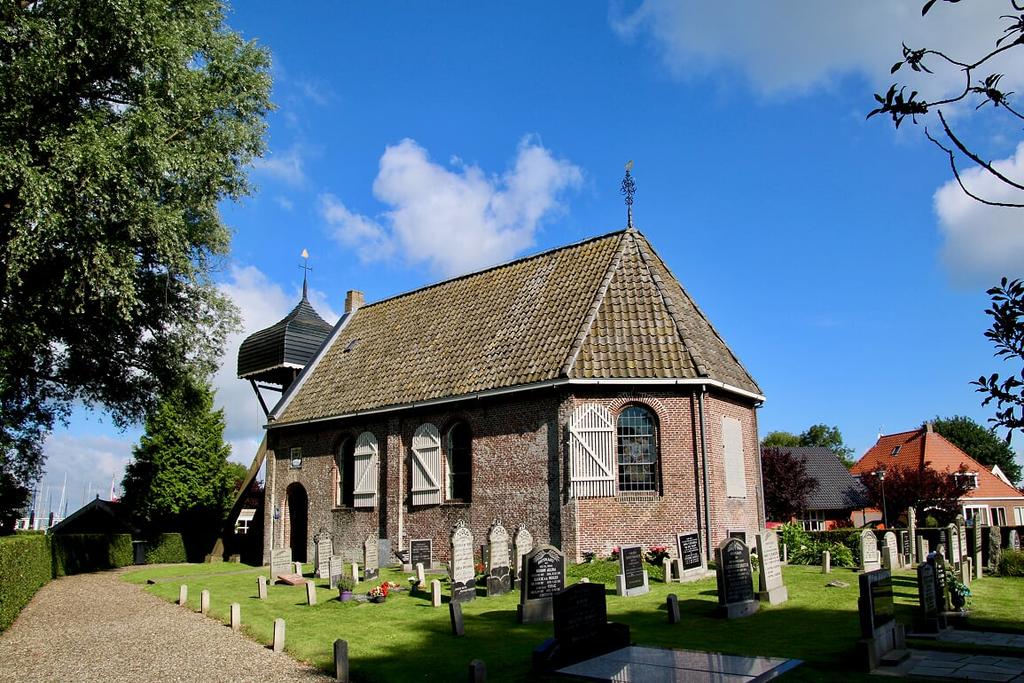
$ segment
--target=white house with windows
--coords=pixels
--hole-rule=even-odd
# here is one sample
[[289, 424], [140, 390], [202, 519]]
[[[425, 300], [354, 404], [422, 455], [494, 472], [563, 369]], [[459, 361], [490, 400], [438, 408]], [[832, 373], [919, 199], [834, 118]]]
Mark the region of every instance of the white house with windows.
[[364, 305], [360, 293], [349, 293], [345, 314], [269, 416], [265, 552], [287, 545], [298, 560], [310, 557], [312, 538], [329, 533], [337, 550], [355, 559], [368, 536], [378, 538], [383, 562], [407, 550], [412, 539], [432, 539], [435, 561], [447, 560], [449, 531], [463, 520], [480, 545], [495, 519], [511, 530], [525, 524], [537, 543], [552, 543], [577, 559], [590, 552], [606, 554], [621, 543], [664, 544], [674, 549], [676, 533], [698, 532], [706, 554], [731, 533], [751, 538], [764, 523], [756, 412], [763, 399], [759, 387], [642, 235], [629, 228]]

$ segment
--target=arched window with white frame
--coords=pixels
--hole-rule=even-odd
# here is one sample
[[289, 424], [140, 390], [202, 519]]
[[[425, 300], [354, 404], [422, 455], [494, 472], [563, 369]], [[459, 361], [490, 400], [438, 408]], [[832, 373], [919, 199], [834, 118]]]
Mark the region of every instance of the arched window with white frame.
[[659, 491], [658, 460], [659, 454], [656, 421], [651, 411], [645, 407], [638, 405], [629, 405], [620, 412], [616, 421], [616, 451], [618, 463], [618, 487], [620, 492], [655, 492]]

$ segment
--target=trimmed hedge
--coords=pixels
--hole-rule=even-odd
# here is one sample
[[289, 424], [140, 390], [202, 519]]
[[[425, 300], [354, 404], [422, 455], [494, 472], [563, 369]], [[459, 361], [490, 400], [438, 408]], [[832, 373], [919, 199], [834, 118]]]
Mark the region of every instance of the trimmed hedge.
[[29, 602], [36, 592], [52, 578], [51, 552], [49, 539], [45, 534], [25, 533], [0, 538], [0, 632], [5, 631], [13, 622], [23, 607]]
[[178, 563], [188, 562], [184, 542], [181, 533], [163, 533], [148, 544], [145, 555], [147, 564]]
[[133, 548], [131, 534], [59, 534], [51, 536], [51, 542], [53, 561], [53, 573], [55, 577], [133, 565]]

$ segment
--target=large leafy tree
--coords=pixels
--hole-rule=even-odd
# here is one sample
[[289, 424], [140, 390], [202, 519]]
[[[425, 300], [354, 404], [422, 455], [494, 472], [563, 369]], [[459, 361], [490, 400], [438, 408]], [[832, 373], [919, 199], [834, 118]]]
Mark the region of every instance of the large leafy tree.
[[991, 429], [983, 426], [966, 416], [954, 416], [946, 418], [936, 417], [933, 421], [933, 429], [980, 463], [989, 467], [997, 465], [1012, 483], [1016, 484], [1021, 479], [1021, 469], [1015, 460], [1015, 454], [1008, 444]]
[[[162, 386], [174, 386], [190, 371], [209, 372], [236, 317], [229, 303], [213, 285], [210, 274], [229, 246], [229, 232], [218, 217], [217, 202], [247, 193], [247, 164], [263, 151], [264, 117], [269, 108], [268, 53], [226, 28], [221, 0], [15, 0], [0, 3], [0, 415], [0, 479], [22, 489], [42, 472], [41, 439], [74, 401], [105, 407], [120, 426], [134, 422], [151, 409]], [[12, 498], [0, 495], [0, 508], [8, 507]]]
[[774, 448], [811, 447], [815, 446], [830, 448], [848, 468], [854, 463], [851, 459], [853, 449], [845, 445], [839, 427], [820, 424], [812, 425], [799, 435], [784, 431], [777, 431], [769, 432], [762, 440], [761, 444], [763, 448]]
[[213, 392], [207, 382], [188, 377], [164, 396], [145, 421], [145, 431], [133, 453], [124, 478], [122, 502], [139, 525], [147, 531], [188, 530], [218, 531], [238, 487], [240, 465], [226, 461], [231, 449], [223, 440], [224, 420], [223, 410], [213, 410]]
[[769, 447], [761, 450], [763, 484], [767, 517], [771, 520], [786, 522], [797, 516], [806, 509], [808, 498], [818, 486], [817, 480], [807, 473], [805, 462], [783, 448]]
[[918, 518], [922, 520], [928, 515], [934, 516], [941, 524], [952, 522], [959, 509], [958, 501], [971, 489], [968, 477], [958, 475], [966, 471], [965, 467], [955, 472], [934, 470], [927, 461], [922, 467], [906, 467], [898, 466], [879, 471], [862, 474], [860, 478], [867, 491], [868, 497], [874, 507], [880, 510], [886, 510], [890, 523], [910, 507], [914, 507]]

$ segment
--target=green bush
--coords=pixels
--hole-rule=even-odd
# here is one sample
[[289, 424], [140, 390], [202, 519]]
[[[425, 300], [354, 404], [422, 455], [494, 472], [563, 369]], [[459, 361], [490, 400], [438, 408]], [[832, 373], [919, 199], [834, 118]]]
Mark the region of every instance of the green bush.
[[152, 542], [148, 543], [145, 555], [147, 564], [178, 563], [187, 562], [186, 550], [181, 533], [165, 533], [159, 535]]
[[29, 602], [36, 592], [52, 578], [50, 544], [47, 536], [40, 534], [16, 534], [12, 536], [0, 537], [0, 632], [6, 630], [12, 623], [22, 608]]
[[1016, 550], [1002, 550], [997, 567], [997, 575], [1019, 577], [1024, 576], [1024, 551]]
[[130, 534], [58, 534], [50, 537], [54, 571], [54, 577], [132, 565], [133, 561], [133, 546]]
[[786, 544], [790, 564], [811, 565], [820, 565], [823, 551], [829, 551], [832, 566], [854, 566], [856, 556], [853, 549], [856, 545], [860, 533], [855, 530], [839, 530], [816, 532], [805, 532], [799, 524], [791, 522], [779, 528], [780, 542]]

